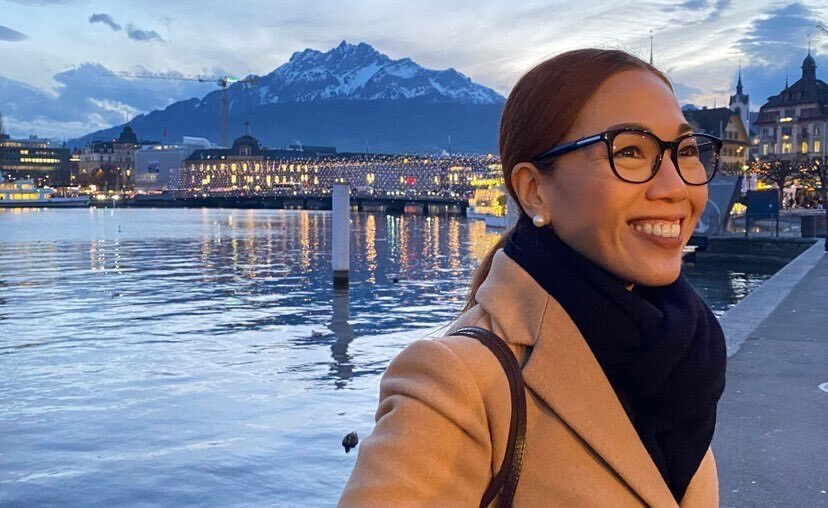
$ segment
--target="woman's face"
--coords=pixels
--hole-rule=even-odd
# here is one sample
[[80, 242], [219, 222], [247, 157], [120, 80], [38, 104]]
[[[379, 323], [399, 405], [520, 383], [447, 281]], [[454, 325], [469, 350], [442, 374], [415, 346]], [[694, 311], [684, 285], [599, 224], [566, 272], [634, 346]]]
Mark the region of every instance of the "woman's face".
[[[680, 275], [682, 250], [689, 239], [707, 201], [707, 186], [688, 186], [682, 181], [667, 152], [655, 177], [644, 184], [627, 183], [617, 178], [611, 169], [605, 144], [599, 143], [555, 158], [554, 168], [542, 176], [538, 186], [552, 228], [565, 243], [615, 275], [632, 284], [654, 286], [670, 284]], [[671, 141], [687, 130], [686, 121], [670, 88], [651, 72], [635, 70], [619, 73], [609, 78], [586, 104], [564, 141], [569, 141], [601, 132], [620, 125], [632, 124], [649, 131], [665, 141]], [[678, 224], [678, 237], [657, 236], [649, 231], [667, 228], [673, 236]]]

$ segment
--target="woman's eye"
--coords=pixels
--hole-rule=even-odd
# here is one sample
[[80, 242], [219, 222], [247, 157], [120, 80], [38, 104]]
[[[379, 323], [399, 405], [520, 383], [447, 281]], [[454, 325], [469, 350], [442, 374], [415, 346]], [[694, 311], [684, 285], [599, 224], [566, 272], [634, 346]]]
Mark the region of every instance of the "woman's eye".
[[698, 147], [695, 145], [691, 145], [683, 147], [679, 150], [679, 155], [683, 157], [694, 157], [699, 155]]
[[640, 158], [644, 155], [642, 151], [639, 147], [633, 146], [628, 146], [619, 149], [615, 151], [614, 156], [617, 157], [623, 157]]

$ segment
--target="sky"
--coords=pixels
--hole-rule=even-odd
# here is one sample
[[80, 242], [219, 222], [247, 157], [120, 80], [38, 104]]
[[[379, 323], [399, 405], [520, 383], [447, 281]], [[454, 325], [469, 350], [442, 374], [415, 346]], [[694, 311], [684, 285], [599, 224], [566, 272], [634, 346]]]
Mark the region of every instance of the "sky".
[[828, 35], [817, 28], [817, 21], [828, 25], [828, 1], [704, 0], [631, 2], [627, 0], [532, 1], [472, 0], [244, 0], [224, 1], [152, 0], [111, 2], [91, 0], [0, 0], [0, 108], [7, 133], [12, 135], [69, 138], [121, 123], [137, 114], [164, 107], [178, 100], [203, 96], [215, 89], [212, 85], [186, 81], [132, 80], [110, 75], [119, 72], [178, 73], [182, 75], [265, 75], [288, 60], [292, 53], [308, 48], [327, 51], [345, 40], [351, 43], [367, 42], [393, 59], [408, 57], [423, 67], [434, 69], [454, 68], [505, 96], [523, 73], [544, 59], [566, 50], [584, 47], [623, 49], [648, 60], [652, 31], [654, 63], [672, 78], [680, 102], [710, 107], [725, 105], [733, 92], [740, 63], [746, 93], [750, 94], [752, 111], [783, 88], [787, 72], [791, 84], [799, 78], [810, 40], [818, 77], [828, 82]]

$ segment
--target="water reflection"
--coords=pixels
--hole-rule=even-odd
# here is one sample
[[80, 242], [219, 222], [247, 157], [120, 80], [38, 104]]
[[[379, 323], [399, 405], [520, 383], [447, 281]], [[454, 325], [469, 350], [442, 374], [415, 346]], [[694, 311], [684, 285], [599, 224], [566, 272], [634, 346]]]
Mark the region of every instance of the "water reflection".
[[345, 289], [335, 289], [333, 297], [333, 318], [328, 328], [334, 333], [336, 339], [331, 346], [334, 362], [331, 373], [334, 378], [337, 388], [342, 388], [353, 375], [353, 366], [348, 351], [348, 346], [353, 340], [355, 336], [353, 328], [349, 323], [350, 313], [350, 304], [349, 291]]

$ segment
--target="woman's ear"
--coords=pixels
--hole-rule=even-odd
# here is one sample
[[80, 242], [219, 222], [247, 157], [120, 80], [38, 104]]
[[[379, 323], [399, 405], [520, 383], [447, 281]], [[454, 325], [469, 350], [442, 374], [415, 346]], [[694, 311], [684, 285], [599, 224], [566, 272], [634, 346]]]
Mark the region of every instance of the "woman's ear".
[[510, 178], [513, 189], [521, 207], [529, 217], [541, 216], [546, 222], [550, 222], [549, 212], [540, 189], [542, 175], [538, 169], [534, 164], [526, 162], [522, 162], [515, 165], [511, 172]]

